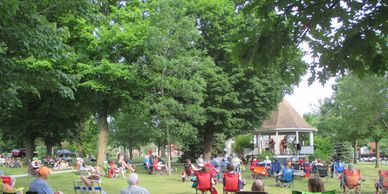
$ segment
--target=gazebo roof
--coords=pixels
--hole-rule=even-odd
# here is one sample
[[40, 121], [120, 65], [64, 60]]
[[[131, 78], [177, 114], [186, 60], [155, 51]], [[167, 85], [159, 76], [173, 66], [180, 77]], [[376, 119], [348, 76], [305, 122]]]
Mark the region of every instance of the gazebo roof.
[[317, 131], [317, 129], [313, 127], [306, 122], [303, 117], [299, 115], [295, 109], [285, 100], [283, 99], [281, 103], [279, 104], [278, 109], [277, 111], [272, 112], [271, 117], [264, 121], [261, 127], [255, 130], [255, 131], [259, 132], [263, 132], [274, 133], [277, 131], [282, 132], [294, 132], [298, 131], [303, 132]]

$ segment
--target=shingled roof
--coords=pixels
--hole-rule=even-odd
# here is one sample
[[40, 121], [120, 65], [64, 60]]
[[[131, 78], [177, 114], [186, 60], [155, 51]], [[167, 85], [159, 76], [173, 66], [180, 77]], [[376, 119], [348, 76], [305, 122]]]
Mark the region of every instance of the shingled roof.
[[303, 117], [299, 115], [295, 109], [285, 100], [283, 99], [281, 103], [279, 104], [278, 109], [277, 111], [272, 112], [271, 117], [266, 120], [263, 123], [261, 127], [255, 130], [255, 131], [262, 132], [273, 132], [277, 131], [282, 132], [294, 132], [298, 131], [302, 132], [317, 131], [317, 129], [313, 127], [306, 122]]

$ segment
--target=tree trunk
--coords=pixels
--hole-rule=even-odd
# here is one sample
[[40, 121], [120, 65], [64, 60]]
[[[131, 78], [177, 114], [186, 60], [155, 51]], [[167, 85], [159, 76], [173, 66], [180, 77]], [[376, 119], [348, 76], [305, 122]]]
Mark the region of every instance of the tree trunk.
[[98, 126], [99, 132], [98, 141], [97, 160], [97, 166], [98, 166], [102, 167], [104, 162], [106, 159], [107, 149], [108, 131], [108, 124], [107, 120], [108, 112], [108, 103], [105, 101], [103, 101], [100, 108], [98, 115]]
[[379, 141], [375, 140], [375, 144], [376, 148], [375, 150], [376, 154], [376, 161], [375, 168], [379, 168], [380, 166], [380, 156], [379, 151], [380, 153], [379, 145]]
[[28, 165], [30, 161], [30, 159], [31, 161], [33, 157], [33, 153], [35, 150], [35, 137], [31, 136], [27, 134], [26, 134], [24, 138], [24, 140], [23, 144], [26, 149], [26, 154], [25, 159], [26, 165]]
[[83, 158], [84, 156], [84, 151], [83, 147], [81, 143], [79, 143], [77, 144], [78, 152], [78, 157]]
[[53, 154], [53, 144], [51, 143], [46, 143], [46, 151], [47, 155], [48, 155], [52, 156]]
[[[166, 146], [165, 145], [161, 145], [159, 146], [160, 150], [159, 148], [160, 152], [160, 156], [163, 158], [166, 158]], [[169, 138], [168, 136], [167, 139]]]
[[[130, 159], [128, 156], [128, 149], [125, 145], [123, 148], [124, 149], [123, 153], [125, 160]], [[130, 147], [129, 145], [127, 146]], [[128, 148], [130, 149], [132, 148]]]
[[[167, 124], [166, 128], [167, 138], [167, 149], [168, 153], [167, 155], [167, 159], [168, 163], [167, 161], [168, 171], [168, 175], [171, 175], [171, 153], [170, 155], [171, 151], [171, 147], [170, 144], [171, 146], [170, 138], [169, 127]], [[165, 146], [162, 147], [165, 148]], [[166, 153], [164, 152], [163, 152], [164, 154]]]
[[132, 141], [129, 141], [128, 145], [129, 149], [129, 157], [131, 161], [133, 159], [133, 155], [132, 151], [133, 151]]
[[353, 161], [354, 159], [353, 163], [356, 164], [357, 164], [357, 146], [358, 148], [357, 140], [354, 140], [354, 156]]
[[213, 138], [214, 134], [212, 129], [210, 127], [206, 129], [205, 130], [204, 137], [203, 142], [204, 140], [204, 160], [206, 161], [210, 161], [212, 154], [212, 146]]

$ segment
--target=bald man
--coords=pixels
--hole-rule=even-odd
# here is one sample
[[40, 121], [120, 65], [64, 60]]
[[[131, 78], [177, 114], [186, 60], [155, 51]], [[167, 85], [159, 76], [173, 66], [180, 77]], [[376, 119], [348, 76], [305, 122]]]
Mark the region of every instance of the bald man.
[[262, 180], [255, 180], [252, 185], [251, 190], [253, 191], [264, 192], [264, 184]]
[[127, 180], [129, 186], [125, 189], [122, 189], [120, 193], [121, 194], [149, 194], [149, 191], [146, 189], [142, 187], [138, 186], [139, 180], [139, 178], [137, 174], [135, 173], [130, 173]]

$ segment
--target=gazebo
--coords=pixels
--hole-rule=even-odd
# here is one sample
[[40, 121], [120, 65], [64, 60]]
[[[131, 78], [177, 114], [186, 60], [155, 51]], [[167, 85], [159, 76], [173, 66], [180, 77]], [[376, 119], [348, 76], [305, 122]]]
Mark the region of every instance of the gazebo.
[[[317, 132], [317, 129], [309, 125], [286, 100], [283, 99], [279, 105], [277, 111], [272, 112], [271, 117], [264, 121], [261, 127], [254, 130], [255, 142], [255, 146], [258, 150], [259, 153], [266, 148], [262, 144], [265, 140], [267, 144], [273, 135], [275, 137], [274, 141], [275, 143], [273, 152], [275, 156], [283, 155], [279, 152], [280, 138], [286, 136], [292, 136], [292, 143], [295, 144], [298, 154], [303, 155], [313, 154], [314, 150], [313, 147], [314, 143], [313, 132]], [[300, 133], [309, 133], [309, 145], [304, 145], [304, 142], [300, 143], [299, 139]], [[267, 140], [263, 138], [267, 136]], [[290, 153], [286, 154], [290, 156]]]

